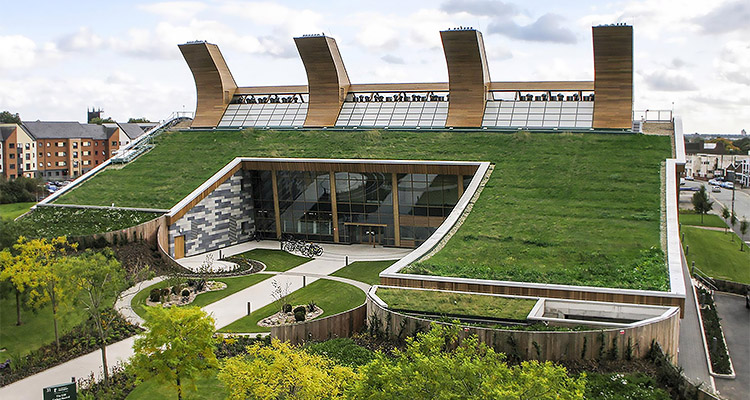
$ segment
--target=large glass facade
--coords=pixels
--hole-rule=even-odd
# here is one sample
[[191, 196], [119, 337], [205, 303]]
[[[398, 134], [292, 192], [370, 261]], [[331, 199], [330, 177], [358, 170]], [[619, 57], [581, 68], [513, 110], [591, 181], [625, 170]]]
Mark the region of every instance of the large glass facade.
[[[394, 201], [393, 174], [387, 173], [336, 172], [333, 186], [330, 181], [331, 173], [324, 171], [276, 171], [280, 227], [283, 234], [291, 234], [300, 239], [321, 242], [334, 242], [337, 229], [339, 243], [374, 243], [379, 245], [412, 247], [422, 244], [445, 219], [455, 206], [461, 194], [471, 180], [471, 176], [462, 177], [463, 187], [459, 188], [459, 177], [454, 175], [424, 174], [396, 174], [398, 218], [394, 218]], [[253, 196], [256, 230], [266, 237], [276, 237], [276, 226], [272, 171], [248, 171]], [[331, 187], [335, 187], [336, 207], [336, 219], [333, 212]], [[399, 221], [400, 241], [396, 240], [395, 221]]]

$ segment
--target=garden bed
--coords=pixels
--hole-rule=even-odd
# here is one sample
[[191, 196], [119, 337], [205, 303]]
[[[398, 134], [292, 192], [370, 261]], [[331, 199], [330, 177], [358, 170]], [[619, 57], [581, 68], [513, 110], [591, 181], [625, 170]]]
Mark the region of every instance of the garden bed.
[[[277, 326], [293, 324], [299, 322], [308, 321], [318, 317], [324, 313], [324, 310], [313, 303], [306, 305], [296, 305], [294, 306], [288, 305], [288, 311], [280, 311], [259, 321], [258, 326], [265, 328], [269, 328]], [[298, 310], [302, 310], [302, 312], [298, 314]]]
[[119, 209], [97, 209], [64, 207], [40, 206], [18, 220], [22, 232], [25, 236], [34, 238], [43, 237], [48, 238], [62, 236], [83, 236], [125, 229], [152, 220], [161, 214], [154, 213]]
[[390, 309], [402, 311], [417, 311], [421, 313], [429, 313], [438, 315], [461, 316], [525, 321], [529, 313], [536, 303], [536, 299], [513, 298], [489, 295], [427, 290], [402, 289], [386, 287], [379, 287], [376, 292], [377, 296], [386, 303]]
[[704, 342], [707, 348], [712, 374], [716, 374], [734, 376], [734, 372], [726, 343], [712, 294], [708, 291], [700, 287], [696, 287], [697, 291], [697, 298], [700, 308], [701, 320], [703, 324]]

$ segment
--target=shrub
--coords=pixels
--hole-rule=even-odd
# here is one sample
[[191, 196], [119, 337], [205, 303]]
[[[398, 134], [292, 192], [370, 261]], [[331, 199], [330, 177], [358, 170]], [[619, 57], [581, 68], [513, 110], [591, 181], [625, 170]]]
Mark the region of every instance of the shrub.
[[171, 289], [171, 293], [176, 295], [181, 292], [181, 290], [185, 287], [182, 285], [173, 285]]
[[287, 303], [282, 306], [282, 310], [284, 313], [288, 313], [292, 312], [292, 307], [291, 305]]
[[317, 308], [317, 306], [315, 302], [314, 301], [310, 301], [307, 306], [308, 312], [314, 312]]
[[304, 321], [305, 321], [306, 315], [306, 314], [304, 310], [300, 310], [302, 311], [297, 311], [294, 313], [295, 321], [299, 322]]
[[192, 279], [188, 279], [186, 282], [186, 283], [188, 287], [192, 287], [196, 286], [196, 280]]
[[165, 288], [161, 289], [161, 297], [166, 298], [170, 295], [171, 291], [170, 292], [170, 288]]
[[351, 338], [337, 338], [322, 342], [309, 344], [305, 348], [306, 351], [311, 353], [325, 356], [335, 361], [340, 364], [352, 367], [356, 367], [364, 365], [370, 362], [374, 357], [374, 352], [364, 347], [357, 345]]
[[155, 288], [151, 290], [149, 296], [149, 300], [152, 302], [157, 302], [160, 300], [161, 294], [161, 289], [157, 288]]
[[295, 314], [299, 312], [301, 312], [305, 313], [306, 311], [306, 307], [304, 306], [297, 306], [299, 307], [295, 307], [293, 311]]
[[181, 293], [182, 297], [189, 297], [190, 295], [190, 290], [188, 289], [183, 289]]

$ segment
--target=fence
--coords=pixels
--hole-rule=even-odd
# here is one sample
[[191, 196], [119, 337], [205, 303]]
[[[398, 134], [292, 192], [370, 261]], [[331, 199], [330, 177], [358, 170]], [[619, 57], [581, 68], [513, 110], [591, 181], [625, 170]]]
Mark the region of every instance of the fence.
[[[632, 327], [586, 331], [531, 331], [495, 329], [472, 326], [461, 326], [461, 336], [477, 335], [480, 341], [511, 358], [559, 361], [640, 358], [647, 354], [654, 340], [665, 348], [674, 358], [672, 362], [676, 362], [679, 333], [679, 310], [675, 307], [666, 317], [647, 320], [643, 324]], [[383, 307], [368, 295], [367, 302], [367, 318], [370, 331], [378, 332], [393, 340], [402, 340], [406, 337], [429, 329], [431, 323], [448, 324], [399, 313]]]
[[282, 341], [288, 341], [294, 344], [299, 344], [308, 341], [322, 341], [339, 337], [351, 337], [354, 333], [362, 331], [366, 325], [367, 307], [367, 302], [355, 308], [335, 315], [315, 320], [288, 325], [279, 326], [271, 328], [271, 336]]

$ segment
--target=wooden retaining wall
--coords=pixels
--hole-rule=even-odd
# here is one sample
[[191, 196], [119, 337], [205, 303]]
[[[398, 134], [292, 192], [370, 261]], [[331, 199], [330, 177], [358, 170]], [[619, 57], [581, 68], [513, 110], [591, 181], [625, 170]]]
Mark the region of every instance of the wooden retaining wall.
[[288, 325], [280, 326], [271, 328], [271, 337], [276, 338], [282, 341], [288, 341], [294, 344], [300, 344], [309, 341], [321, 341], [341, 337], [351, 337], [354, 333], [362, 331], [366, 324], [367, 308], [367, 302], [351, 310], [320, 319]]
[[530, 285], [505, 285], [501, 283], [487, 281], [487, 283], [468, 283], [457, 281], [446, 281], [445, 278], [424, 276], [418, 278], [389, 276], [380, 276], [380, 285], [411, 288], [432, 289], [506, 295], [555, 298], [603, 302], [626, 303], [665, 306], [672, 306], [684, 308], [685, 298], [672, 295], [665, 291], [663, 296], [648, 293], [640, 294], [632, 294], [612, 289], [612, 292], [591, 290], [559, 289], [534, 287]]
[[[509, 356], [524, 359], [549, 360], [553, 361], [610, 358], [622, 359], [626, 357], [629, 340], [633, 359], [645, 356], [649, 350], [652, 340], [658, 342], [665, 351], [673, 357], [673, 362], [677, 362], [677, 348], [679, 340], [679, 311], [676, 309], [665, 318], [634, 327], [584, 331], [521, 331], [494, 329], [471, 326], [462, 326], [461, 336], [477, 335], [480, 341]], [[368, 295], [367, 302], [367, 320], [370, 330], [379, 331], [391, 339], [398, 340], [430, 329], [430, 323], [446, 324], [403, 314], [382, 307]]]

